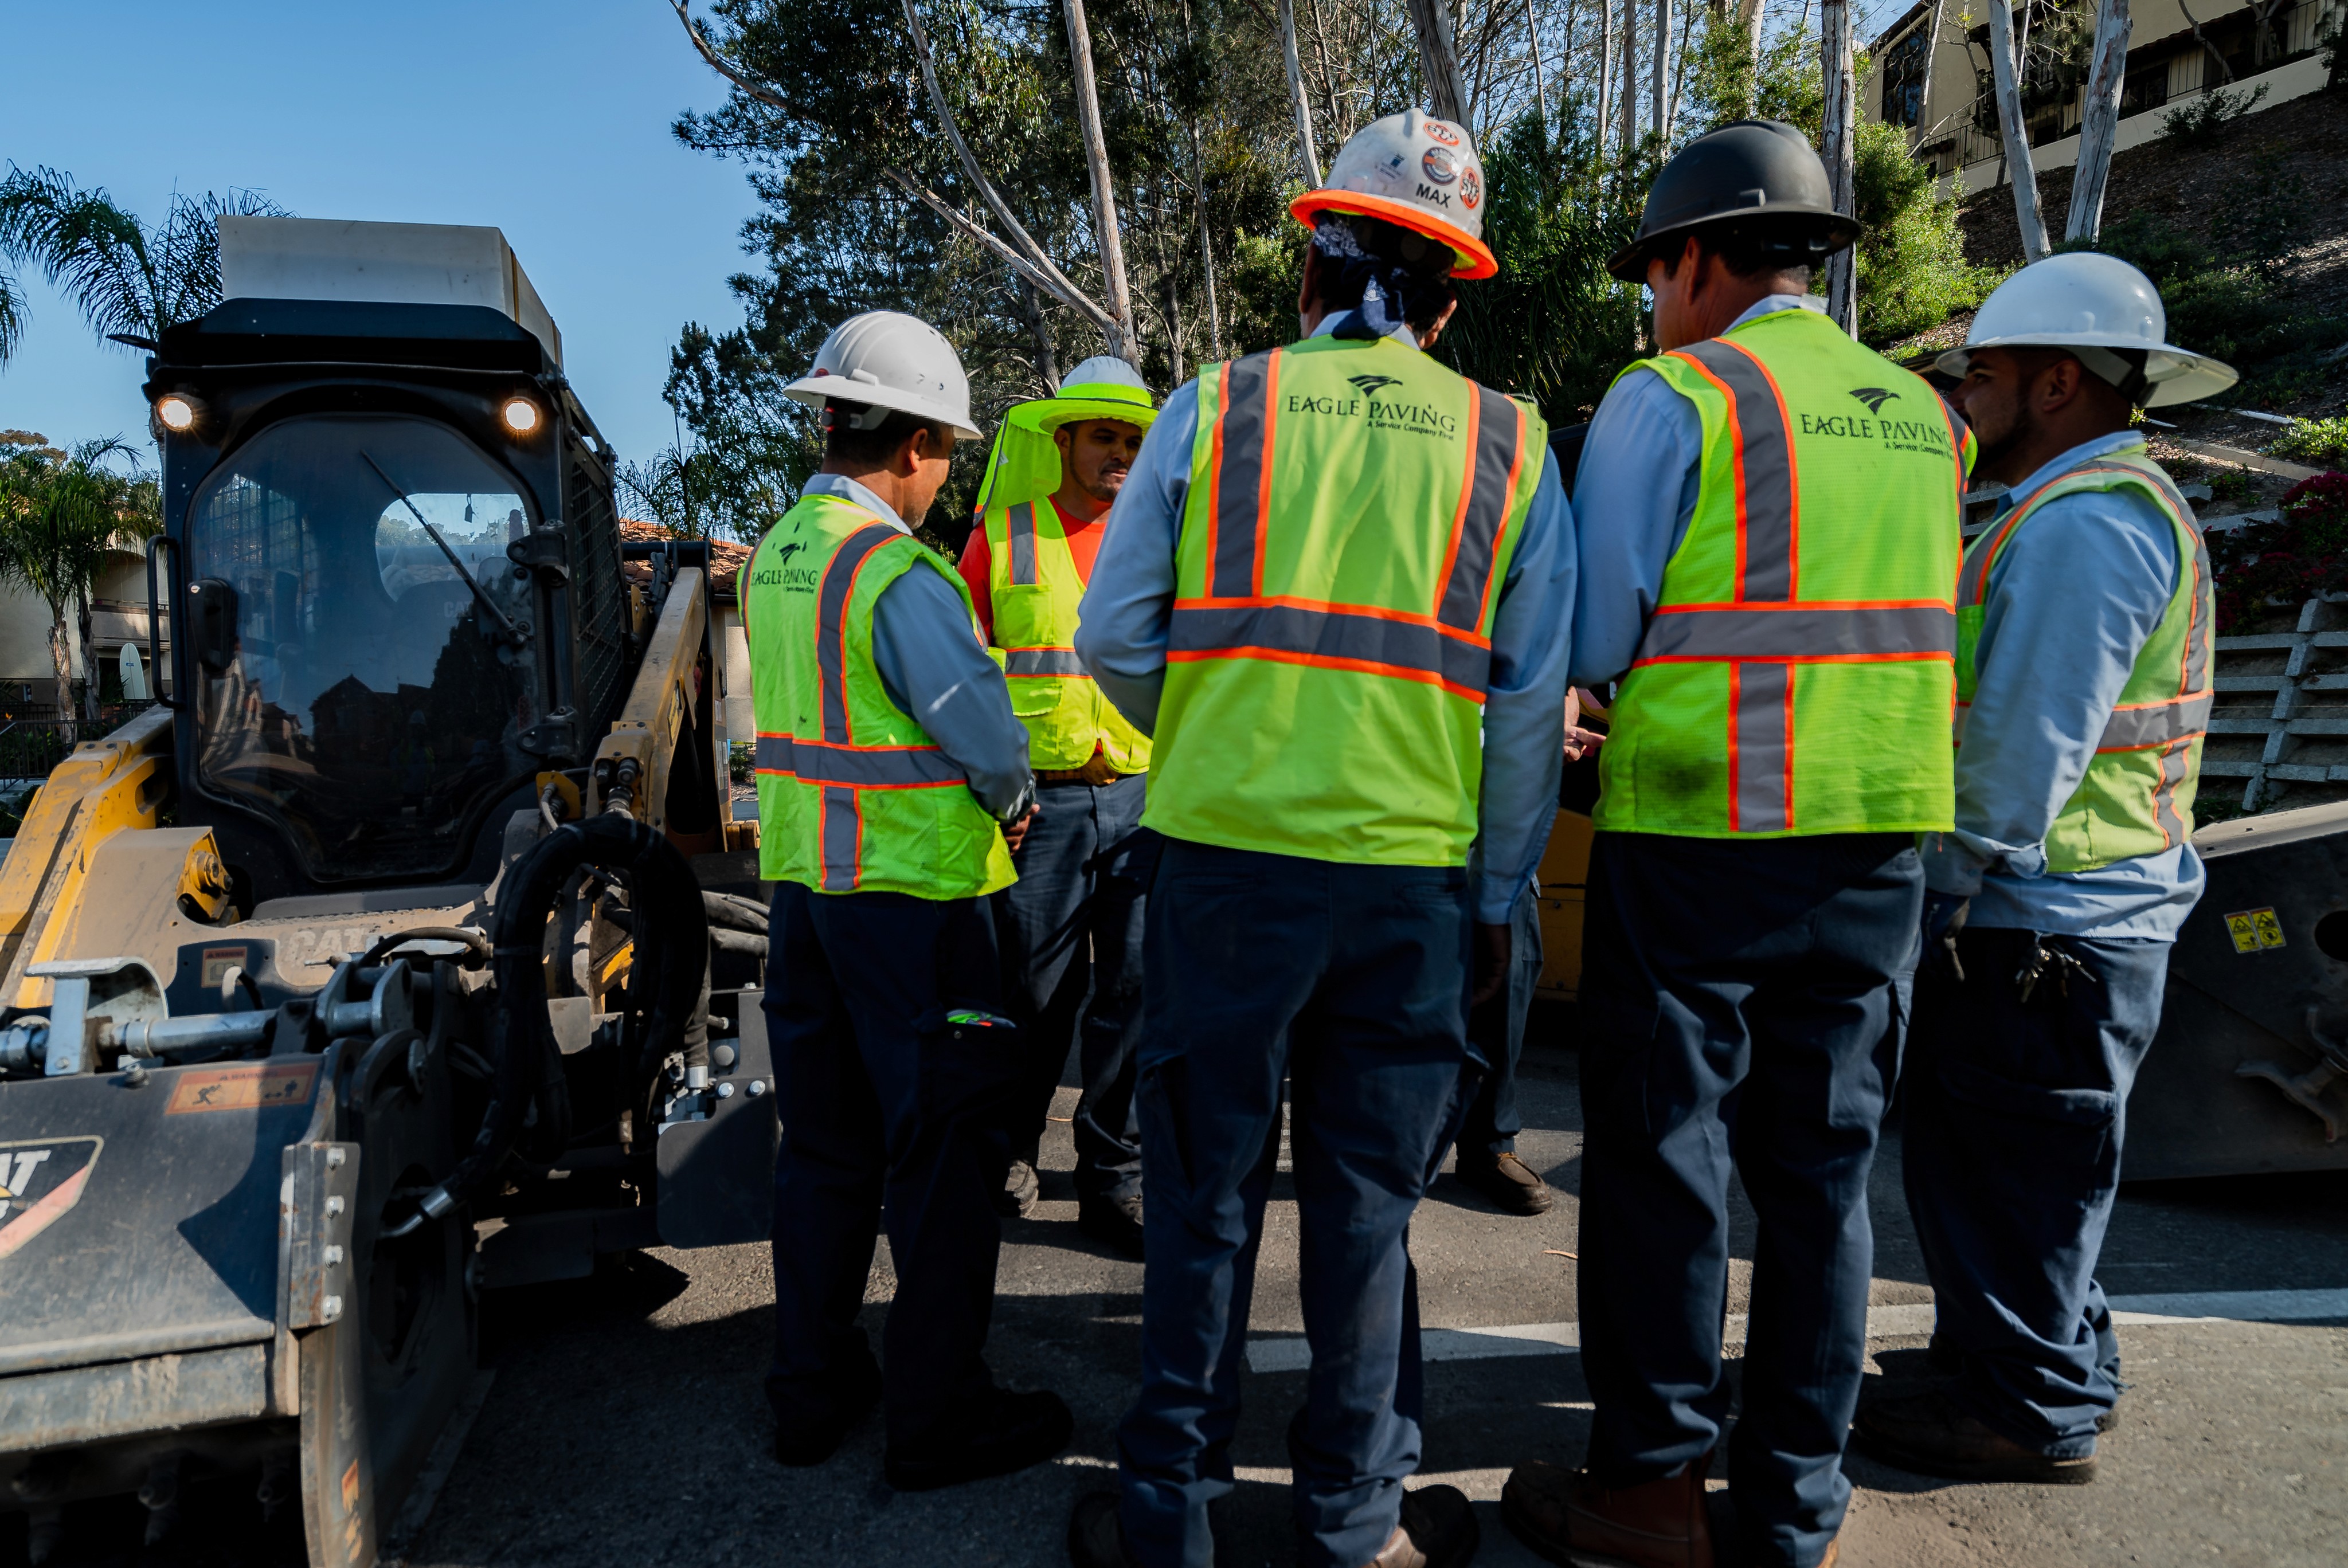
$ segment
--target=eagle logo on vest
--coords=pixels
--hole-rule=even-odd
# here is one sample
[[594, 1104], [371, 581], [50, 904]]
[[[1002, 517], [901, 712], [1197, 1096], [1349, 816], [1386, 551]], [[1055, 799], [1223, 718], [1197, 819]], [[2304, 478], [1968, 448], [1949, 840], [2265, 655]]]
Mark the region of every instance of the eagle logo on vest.
[[1366, 374], [1349, 377], [1348, 381], [1365, 397], [1373, 397], [1385, 387], [1402, 384], [1399, 378]]
[[806, 548], [805, 541], [792, 541], [779, 546], [777, 552], [777, 565], [787, 565], [793, 554]]
[[1851, 390], [1849, 395], [1867, 405], [1871, 415], [1879, 415], [1882, 404], [1900, 395], [1896, 390], [1879, 387], [1864, 387]]

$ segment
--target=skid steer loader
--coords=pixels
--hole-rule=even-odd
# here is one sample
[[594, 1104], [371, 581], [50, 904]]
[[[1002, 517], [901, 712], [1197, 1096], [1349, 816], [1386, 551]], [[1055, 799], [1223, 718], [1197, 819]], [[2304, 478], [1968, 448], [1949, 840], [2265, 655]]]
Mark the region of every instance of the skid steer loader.
[[312, 1568], [366, 1568], [474, 1370], [475, 1309], [484, 1290], [589, 1274], [601, 1253], [763, 1239], [778, 1124], [757, 1007], [766, 917], [754, 897], [705, 889], [694, 859], [726, 850], [725, 665], [703, 546], [623, 545], [613, 503], [613, 456], [566, 382], [555, 327], [497, 230], [229, 218], [221, 221], [225, 303], [151, 343], [147, 393], [162, 441], [165, 529], [149, 547], [150, 654], [167, 695], [123, 729], [77, 747], [39, 790], [0, 876], [0, 1501], [34, 1562], [77, 1556], [76, 1532], [170, 1537], [185, 1488], [247, 1487], [258, 1521], [298, 1522]]

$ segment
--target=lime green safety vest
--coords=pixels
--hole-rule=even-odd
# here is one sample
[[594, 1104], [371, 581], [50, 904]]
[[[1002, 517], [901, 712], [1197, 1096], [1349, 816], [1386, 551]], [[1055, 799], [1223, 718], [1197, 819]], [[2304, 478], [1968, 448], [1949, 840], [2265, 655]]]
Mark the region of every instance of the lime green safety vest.
[[1386, 337], [1365, 343], [1326, 336], [1202, 370], [1189, 489], [1177, 551], [1178, 580], [1145, 824], [1179, 839], [1336, 862], [1462, 866], [1476, 833], [1481, 767], [1480, 725], [1498, 597], [1546, 458], [1546, 428], [1537, 413]]
[[989, 554], [994, 639], [1009, 681], [1014, 709], [1031, 734], [1031, 764], [1037, 769], [1079, 769], [1099, 750], [1120, 773], [1138, 774], [1148, 768], [1151, 743], [1106, 700], [1076, 658], [1073, 644], [1084, 588], [1057, 510], [1047, 499], [987, 508], [983, 520]]
[[991, 893], [1016, 880], [999, 826], [972, 795], [965, 774], [889, 696], [873, 661], [874, 608], [884, 588], [909, 570], [935, 569], [969, 604], [968, 589], [945, 559], [864, 508], [833, 496], [804, 496], [765, 536], [737, 580], [751, 665], [762, 878], [797, 882], [819, 892], [894, 891], [936, 900]]
[[2210, 678], [2214, 614], [2213, 582], [2206, 546], [2191, 507], [2140, 442], [2086, 460], [2028, 494], [1972, 541], [1959, 582], [1959, 697], [1954, 736], [1962, 748], [1967, 712], [1979, 676], [1975, 662], [1992, 569], [2019, 529], [2047, 503], [2065, 495], [2130, 488], [2150, 498], [2174, 528], [2180, 569], [2166, 613], [2140, 651], [2083, 779], [2058, 814], [2044, 840], [2050, 871], [2087, 871], [2123, 859], [2163, 852], [2189, 838], [2204, 740], [2215, 698]]
[[1641, 363], [1695, 406], [1703, 427], [1700, 491], [1684, 537], [1664, 570], [1658, 602], [1613, 708], [1595, 824], [1600, 829], [1703, 837], [1764, 837], [1947, 828], [1952, 819], [1952, 767], [1940, 737], [1953, 702], [1954, 597], [1963, 489], [1972, 456], [1972, 436], [1926, 383], [1856, 343], [1819, 313], [1793, 308], [1759, 317], [1720, 336]]

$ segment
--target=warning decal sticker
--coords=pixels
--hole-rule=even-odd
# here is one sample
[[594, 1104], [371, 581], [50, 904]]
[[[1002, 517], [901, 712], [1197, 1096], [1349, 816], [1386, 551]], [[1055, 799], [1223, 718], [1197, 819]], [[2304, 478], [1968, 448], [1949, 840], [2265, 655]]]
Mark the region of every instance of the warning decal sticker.
[[190, 1070], [179, 1076], [165, 1112], [167, 1115], [262, 1109], [308, 1102], [319, 1067], [316, 1060], [268, 1062], [217, 1069]]
[[79, 1202], [104, 1143], [102, 1137], [67, 1137], [0, 1145], [0, 1260], [9, 1257], [74, 1207]]
[[2230, 913], [2224, 917], [2233, 948], [2239, 955], [2286, 947], [2285, 939], [2275, 908], [2268, 907], [2245, 911]]

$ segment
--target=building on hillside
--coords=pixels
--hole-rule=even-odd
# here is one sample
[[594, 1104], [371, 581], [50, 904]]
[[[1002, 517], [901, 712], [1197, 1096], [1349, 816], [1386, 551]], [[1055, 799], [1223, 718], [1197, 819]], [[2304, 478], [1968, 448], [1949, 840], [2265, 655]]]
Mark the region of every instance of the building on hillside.
[[[2161, 137], [2168, 115], [2219, 89], [2246, 98], [2264, 89], [2252, 112], [2323, 89], [2328, 81], [2326, 35], [2348, 26], [2348, 0], [2274, 0], [2222, 10], [2224, 0], [2135, 0], [2116, 152]], [[1919, 0], [1879, 36], [1869, 50], [1874, 67], [1859, 106], [1867, 119], [1904, 128], [1914, 153], [1962, 195], [2007, 182], [2006, 160], [1997, 117], [1986, 19], [1949, 0]], [[2041, 172], [2075, 164], [2096, 22], [2095, 0], [2030, 5], [2022, 94], [2034, 166]]]
[[[97, 661], [101, 702], [109, 704], [122, 701], [118, 663], [120, 649], [126, 642], [138, 646], [151, 695], [157, 678], [149, 659], [149, 609], [145, 561], [141, 546], [127, 541], [112, 550], [92, 601], [91, 646]], [[14, 717], [54, 715], [55, 674], [48, 640], [51, 622], [46, 602], [19, 585], [0, 585], [0, 711]], [[77, 638], [69, 627], [68, 641], [74, 678], [87, 682]], [[167, 612], [158, 632], [168, 659], [170, 630]]]

